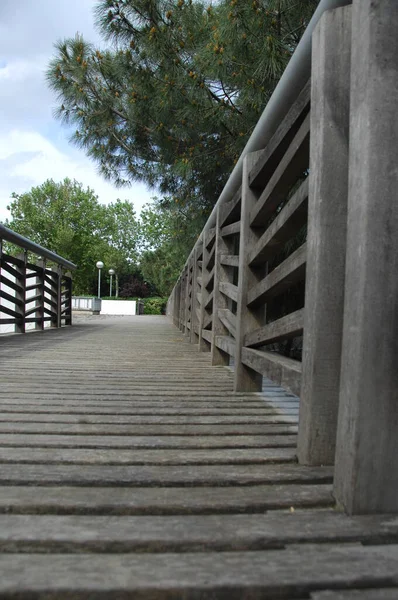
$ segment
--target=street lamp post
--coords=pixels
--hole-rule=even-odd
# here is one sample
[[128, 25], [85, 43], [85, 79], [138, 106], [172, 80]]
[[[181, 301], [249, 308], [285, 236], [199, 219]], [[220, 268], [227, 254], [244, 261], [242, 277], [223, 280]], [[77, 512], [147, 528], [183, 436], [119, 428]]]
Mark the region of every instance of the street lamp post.
[[109, 272], [110, 278], [110, 297], [112, 297], [112, 277], [115, 273], [115, 270], [113, 269], [109, 269], [108, 274]]
[[96, 266], [98, 269], [98, 298], [102, 297], [101, 296], [100, 288], [101, 282], [101, 270], [104, 266], [104, 263], [101, 261], [97, 261]]

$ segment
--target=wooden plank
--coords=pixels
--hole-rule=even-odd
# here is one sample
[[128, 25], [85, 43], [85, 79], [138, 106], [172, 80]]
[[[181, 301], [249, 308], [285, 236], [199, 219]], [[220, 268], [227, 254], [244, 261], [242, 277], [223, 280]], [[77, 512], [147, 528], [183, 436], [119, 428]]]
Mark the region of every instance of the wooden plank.
[[310, 106], [311, 80], [309, 80], [301, 91], [296, 100], [267, 146], [261, 154], [249, 173], [249, 185], [256, 188], [264, 188], [283, 157], [302, 123], [309, 110]]
[[6, 291], [0, 290], [0, 298], [2, 298], [7, 301], [19, 307], [25, 306], [24, 305], [24, 301], [17, 297], [7, 293]]
[[234, 284], [223, 281], [222, 280], [219, 284], [219, 288], [220, 292], [232, 300], [236, 302], [238, 297], [238, 287]]
[[50, 470], [47, 465], [31, 464], [27, 465], [21, 464], [3, 465], [0, 473], [0, 485], [61, 485], [65, 486], [74, 485], [94, 486], [99, 487], [113, 485], [136, 487], [175, 486], [199, 485], [204, 486], [224, 486], [264, 484], [301, 483], [331, 483], [332, 478], [331, 471], [320, 468], [311, 468], [301, 467], [291, 462], [286, 462], [283, 466], [271, 464], [267, 465], [197, 465], [194, 470], [190, 465], [166, 466], [149, 465], [143, 466], [125, 466], [115, 465], [111, 466], [71, 465], [52, 465]]
[[293, 238], [307, 221], [308, 209], [308, 190], [309, 179], [307, 178], [280, 212], [270, 226], [259, 239], [249, 254], [248, 259], [250, 266], [255, 266], [269, 259], [280, 251], [286, 243]]
[[199, 487], [187, 489], [186, 487], [158, 488], [155, 494], [153, 488], [103, 487], [92, 488], [49, 486], [45, 488], [38, 486], [0, 487], [0, 513], [49, 514], [128, 515], [171, 515], [236, 513], [253, 511], [257, 513], [275, 509], [288, 509], [292, 506], [298, 508], [331, 507], [333, 503], [331, 484], [283, 484], [279, 485], [234, 486], [226, 488], [214, 487]]
[[202, 329], [201, 335], [206, 341], [210, 343], [212, 338], [212, 334], [211, 330]]
[[215, 342], [216, 346], [222, 350], [227, 354], [230, 356], [235, 356], [235, 347], [236, 343], [234, 339], [231, 337], [225, 335], [223, 336], [220, 335], [215, 337]]
[[244, 345], [248, 347], [254, 347], [269, 344], [284, 339], [289, 339], [301, 335], [303, 331], [304, 321], [304, 309], [299, 310], [294, 312], [252, 332], [246, 335], [244, 339]]
[[[251, 448], [209, 449], [172, 449], [166, 450], [151, 449], [139, 450], [105, 448], [97, 449], [77, 448], [65, 449], [43, 448], [6, 448], [0, 449], [2, 464], [43, 464], [50, 465], [54, 464], [73, 465], [192, 465], [212, 465], [223, 464], [242, 465], [278, 463], [293, 461], [295, 457], [295, 448], [292, 444], [290, 447]], [[282, 438], [286, 436], [278, 436]]]
[[227, 237], [235, 235], [240, 233], [240, 221], [228, 225], [221, 228], [221, 236], [223, 237]]
[[236, 353], [235, 358], [234, 381], [234, 391], [239, 392], [243, 391], [252, 392], [260, 391], [262, 387], [262, 376], [257, 372], [247, 367], [242, 361], [242, 351], [245, 335], [263, 325], [264, 321], [264, 307], [247, 307], [247, 295], [249, 289], [259, 283], [265, 274], [262, 269], [252, 270], [248, 264], [248, 255], [258, 239], [257, 233], [251, 228], [249, 216], [258, 199], [258, 194], [250, 187], [248, 175], [259, 156], [261, 152], [250, 153], [244, 158], [242, 177], [242, 199], [241, 222], [241, 232], [239, 242], [238, 296], [237, 301]]
[[287, 151], [271, 178], [264, 191], [250, 212], [250, 222], [251, 226], [255, 226], [266, 225], [269, 219], [275, 212], [279, 205], [286, 197], [289, 191], [303, 173], [309, 167], [309, 144], [310, 116], [308, 114], [294, 138]]
[[214, 266], [213, 267], [209, 273], [207, 275], [204, 281], [205, 281], [204, 286], [207, 289], [213, 284], [214, 280], [215, 269]]
[[300, 362], [280, 355], [274, 352], [256, 350], [251, 348], [242, 348], [242, 362], [252, 369], [266, 376], [273, 381], [284, 388], [299, 396], [301, 389], [301, 376], [302, 366]]
[[236, 315], [235, 315], [228, 309], [218, 309], [218, 315], [220, 320], [224, 325], [232, 336], [235, 337], [236, 335]]
[[239, 265], [239, 255], [221, 255], [220, 260], [221, 264], [228, 266], [238, 267]]
[[216, 231], [215, 227], [208, 229], [206, 233], [206, 240], [205, 242], [206, 248], [210, 249], [211, 245], [214, 243]]
[[14, 282], [8, 279], [2, 275], [0, 273], [0, 283], [14, 290], [15, 291], [20, 293], [23, 289], [21, 286]]
[[300, 281], [304, 280], [306, 271], [307, 249], [306, 242], [263, 279], [248, 291], [248, 306], [254, 306], [258, 304], [263, 303], [272, 298], [279, 295]]
[[56, 518], [44, 515], [0, 515], [0, 552], [30, 551], [50, 551], [54, 553], [64, 552], [97, 551], [99, 545], [102, 552], [206, 552], [213, 550], [220, 552], [274, 549], [289, 544], [334, 543], [338, 541], [343, 544], [359, 540], [366, 543], [388, 541], [398, 537], [397, 523], [392, 518], [370, 517], [354, 520], [332, 511], [324, 510], [322, 519], [314, 527], [314, 521], [319, 519], [319, 512], [310, 511], [287, 514], [218, 515], [170, 516], [166, 519], [161, 516], [60, 516]]
[[207, 270], [211, 270], [214, 266], [215, 256], [216, 249], [215, 244], [207, 256], [206, 268]]
[[10, 598], [9, 589], [17, 597], [44, 597], [65, 600], [72, 597], [81, 599], [92, 597], [121, 598], [135, 597], [139, 600], [159, 600], [163, 598], [183, 598], [189, 600], [208, 597], [210, 593], [218, 598], [259, 600], [269, 597], [290, 598], [298, 589], [303, 597], [315, 589], [333, 587], [352, 588], [360, 582], [362, 587], [388, 586], [397, 581], [398, 545], [374, 546], [327, 544], [314, 546], [310, 544], [281, 549], [252, 552], [224, 552], [142, 553], [96, 554], [88, 553], [66, 554], [24, 554], [0, 553], [0, 594]]
[[203, 329], [208, 329], [209, 327], [212, 323], [213, 319], [213, 315], [212, 313], [210, 314], [205, 314], [204, 316], [203, 323], [202, 325]]
[[[366, 0], [354, 3], [352, 11], [352, 51], [350, 99], [348, 208], [343, 327], [337, 435], [336, 442], [336, 468], [335, 491], [338, 502], [350, 513], [389, 512], [398, 513], [398, 439], [397, 338], [396, 334], [398, 287], [396, 260], [398, 256], [398, 205], [396, 198], [398, 183], [398, 172], [395, 152], [398, 146], [398, 124], [394, 105], [390, 99], [398, 97], [398, 3], [388, 0], [376, 3]], [[380, 198], [375, 207], [375, 198]]]
[[311, 594], [311, 600], [397, 600], [398, 596], [398, 586], [394, 588], [372, 589], [343, 590], [333, 590], [317, 592]]
[[311, 127], [310, 189], [307, 243], [308, 248], [306, 274], [305, 309], [305, 329], [303, 343], [303, 373], [301, 423], [298, 452], [299, 460], [306, 464], [333, 464], [335, 459], [337, 419], [339, 408], [342, 338], [344, 314], [347, 241], [347, 219], [350, 135], [349, 128], [351, 68], [351, 40], [353, 33], [351, 23], [351, 6], [344, 10], [333, 11], [325, 15], [314, 34]]
[[232, 199], [228, 202], [223, 203], [220, 207], [220, 228], [230, 223], [240, 219], [241, 190], [241, 187], [234, 195]]
[[15, 310], [13, 310], [3, 305], [0, 305], [0, 313], [2, 313], [10, 316], [15, 318], [16, 319], [20, 318], [20, 314]]
[[213, 290], [209, 295], [207, 299], [206, 300], [204, 305], [206, 310], [209, 310], [211, 307], [213, 302], [214, 292]]

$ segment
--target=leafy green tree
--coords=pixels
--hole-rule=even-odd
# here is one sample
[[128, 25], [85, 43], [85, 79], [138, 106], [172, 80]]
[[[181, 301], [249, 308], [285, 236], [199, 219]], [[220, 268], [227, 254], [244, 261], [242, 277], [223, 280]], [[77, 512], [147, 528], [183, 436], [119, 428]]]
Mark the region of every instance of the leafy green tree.
[[177, 204], [171, 205], [164, 201], [155, 199], [155, 203], [145, 206], [141, 213], [141, 219], [142, 253], [140, 259], [140, 269], [145, 279], [153, 284], [161, 296], [168, 296], [177, 278], [189, 252], [197, 238], [197, 233], [204, 225], [204, 215], [199, 219], [193, 219], [190, 210], [186, 207], [182, 207]]
[[197, 218], [212, 207], [283, 71], [316, 5], [318, 0], [221, 0], [213, 3], [209, 0], [99, 0], [96, 9], [97, 23], [104, 39], [112, 44], [107, 50], [97, 48], [79, 36], [58, 43], [47, 74], [49, 83], [59, 97], [57, 116], [76, 128], [71, 140], [84, 149], [100, 166], [102, 173], [119, 185], [139, 180], [158, 186], [162, 194], [169, 195], [171, 204], [176, 201], [189, 207]]
[[22, 194], [12, 194], [12, 200], [8, 208], [11, 214], [11, 220], [5, 222], [6, 226], [77, 264], [78, 268], [74, 274], [74, 283], [75, 293], [95, 292], [96, 274], [95, 262], [100, 259], [104, 261], [105, 265], [119, 270], [128, 269], [128, 264], [137, 258], [138, 235], [138, 225], [132, 205], [126, 201], [105, 206], [99, 203], [96, 195], [90, 188], [84, 189], [79, 182], [66, 179], [60, 184], [48, 179], [44, 184]]

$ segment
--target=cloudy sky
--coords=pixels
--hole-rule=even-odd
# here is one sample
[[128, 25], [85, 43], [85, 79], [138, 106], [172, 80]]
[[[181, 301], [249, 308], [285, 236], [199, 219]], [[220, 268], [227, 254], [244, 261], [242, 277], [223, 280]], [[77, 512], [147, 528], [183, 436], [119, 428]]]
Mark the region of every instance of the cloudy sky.
[[155, 193], [141, 184], [133, 184], [131, 188], [117, 189], [99, 175], [95, 164], [90, 161], [83, 152], [68, 143], [68, 131], [52, 117], [56, 101], [54, 95], [47, 87], [44, 74], [53, 52], [53, 45], [56, 40], [73, 36], [78, 30], [87, 39], [99, 43], [99, 37], [94, 28], [93, 9], [96, 0], [0, 0], [0, 222], [10, 215], [6, 208], [12, 192], [20, 193], [42, 183], [49, 178], [60, 181], [66, 177], [73, 178], [94, 189], [101, 202], [107, 203], [118, 198], [127, 199], [134, 203], [137, 212]]

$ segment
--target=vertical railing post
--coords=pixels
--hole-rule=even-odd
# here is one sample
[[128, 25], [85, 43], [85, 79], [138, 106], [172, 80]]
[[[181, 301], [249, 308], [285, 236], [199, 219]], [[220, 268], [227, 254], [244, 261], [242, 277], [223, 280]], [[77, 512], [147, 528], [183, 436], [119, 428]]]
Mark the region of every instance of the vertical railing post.
[[198, 330], [199, 320], [196, 312], [199, 305], [197, 298], [197, 293], [198, 266], [198, 258], [201, 251], [198, 247], [195, 247], [193, 258], [192, 286], [191, 293], [191, 325], [190, 340], [192, 344], [197, 344], [199, 339], [199, 334], [195, 331], [196, 327]]
[[208, 248], [209, 236], [209, 231], [204, 231], [203, 234], [202, 275], [201, 303], [199, 325], [199, 351], [211, 351], [211, 344], [203, 338], [203, 330], [205, 325], [206, 309], [206, 304], [209, 298], [209, 292], [207, 288], [208, 284], [208, 279], [210, 275], [210, 271], [208, 268], [209, 252]]
[[18, 274], [18, 280], [16, 282], [20, 289], [15, 292], [15, 310], [18, 315], [16, 319], [15, 328], [15, 333], [25, 333], [26, 329], [25, 313], [26, 311], [26, 279], [27, 257], [27, 252], [25, 251], [15, 257], [22, 263], [22, 264], [14, 267]]
[[220, 320], [218, 311], [224, 309], [228, 308], [228, 299], [220, 290], [220, 282], [232, 282], [231, 268], [221, 264], [220, 259], [222, 254], [231, 254], [232, 250], [226, 239], [221, 236], [221, 222], [220, 217], [222, 208], [218, 205], [217, 212], [216, 226], [215, 249], [214, 284], [213, 309], [213, 322], [212, 333], [211, 356], [211, 362], [213, 366], [218, 365], [229, 365], [230, 355], [216, 346], [215, 341], [216, 336], [228, 335], [228, 330]]
[[56, 296], [51, 298], [52, 302], [56, 303], [55, 313], [52, 317], [51, 322], [51, 327], [57, 328], [61, 327], [61, 295], [62, 273], [62, 269], [59, 265], [55, 271], [53, 268], [53, 283], [50, 288], [55, 292]]
[[234, 388], [236, 392], [242, 391], [253, 392], [260, 391], [262, 387], [262, 375], [243, 364], [241, 358], [245, 334], [263, 325], [264, 307], [251, 309], [247, 308], [247, 290], [259, 280], [256, 271], [248, 266], [248, 256], [258, 238], [250, 225], [250, 213], [255, 205], [259, 194], [249, 186], [249, 173], [261, 151], [247, 154], [244, 159], [242, 181], [241, 221], [239, 255], [239, 272], [237, 314], [236, 341], [235, 369]]
[[398, 3], [394, 0], [354, 0], [352, 18], [353, 30], [352, 43], [349, 184], [344, 326], [340, 402], [338, 424], [335, 475], [335, 495], [338, 502], [350, 513], [398, 512], [398, 204], [397, 200], [398, 178], [397, 158], [398, 138]]
[[350, 91], [351, 25], [351, 6], [325, 12], [313, 34], [312, 55], [310, 166], [305, 308], [302, 379], [298, 443], [298, 458], [301, 463], [310, 465], [333, 464], [335, 452], [339, 391], [343, 321], [348, 179], [348, 148]]
[[67, 272], [64, 277], [63, 282], [64, 280], [65, 308], [65, 325], [72, 326], [72, 290], [73, 286], [72, 273]]
[[38, 329], [44, 330], [45, 326], [45, 314], [44, 310], [45, 304], [45, 281], [46, 259], [38, 261], [37, 265], [39, 268], [37, 279], [38, 286], [37, 290], [40, 295], [39, 303], [38, 308], [36, 315], [39, 314], [37, 325]]

